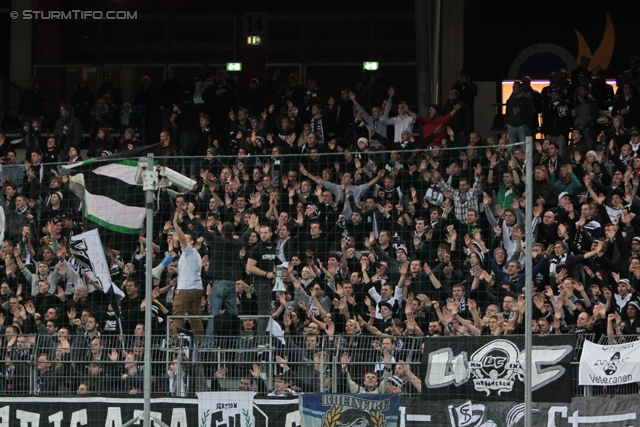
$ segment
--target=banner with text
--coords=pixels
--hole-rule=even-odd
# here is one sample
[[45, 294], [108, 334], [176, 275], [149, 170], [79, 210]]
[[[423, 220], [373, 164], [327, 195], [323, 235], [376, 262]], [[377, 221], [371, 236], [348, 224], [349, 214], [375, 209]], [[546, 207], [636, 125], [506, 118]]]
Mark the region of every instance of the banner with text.
[[585, 341], [579, 364], [579, 385], [613, 385], [628, 384], [640, 381], [640, 341], [631, 342], [613, 345], [600, 345]]
[[[63, 398], [29, 396], [31, 397], [2, 397], [0, 404], [0, 426], [5, 427], [118, 427], [138, 416], [142, 416], [143, 400], [139, 398], [77, 397], [70, 396]], [[524, 427], [524, 404], [520, 402], [482, 402], [471, 400], [424, 401], [420, 398], [403, 397], [400, 401], [397, 427]], [[562, 427], [622, 427], [637, 426], [640, 419], [640, 407], [637, 394], [606, 397], [602, 396], [573, 398], [570, 403], [560, 402], [532, 403], [533, 426]], [[290, 399], [259, 397], [253, 400], [254, 427], [308, 427], [302, 422], [298, 399]], [[199, 427], [203, 425], [198, 417], [198, 400], [178, 398], [153, 398], [151, 402], [152, 416], [171, 427]], [[236, 422], [236, 417], [222, 417], [223, 408], [210, 412], [211, 427], [238, 427], [246, 424]], [[370, 418], [359, 417], [355, 420], [345, 417], [336, 420], [335, 426], [376, 426]], [[142, 420], [133, 425], [142, 426]], [[221, 396], [227, 393], [217, 393]]]
[[[525, 363], [524, 336], [511, 336], [497, 339], [489, 336], [471, 337], [466, 336], [431, 339], [426, 340], [422, 363], [422, 371], [426, 372], [422, 389], [423, 398], [433, 400], [469, 399], [483, 401], [524, 401], [524, 379]], [[538, 402], [553, 401], [570, 401], [572, 394], [570, 365], [576, 340], [574, 335], [554, 335], [542, 337], [533, 337], [532, 358], [531, 364], [533, 368], [532, 377], [533, 400]]]
[[253, 398], [256, 392], [197, 392], [198, 399], [199, 427], [218, 427], [220, 422], [228, 422], [227, 426], [242, 427], [251, 427], [256, 424], [253, 414]]
[[[70, 396], [66, 397], [49, 397], [43, 398], [32, 396], [26, 397], [11, 397], [3, 396], [0, 400], [0, 427], [37, 427], [41, 426], [50, 427], [70, 426], [75, 427], [119, 427], [138, 416], [143, 417], [144, 399], [137, 398], [89, 397], [85, 395], [81, 397]], [[151, 416], [171, 427], [197, 427], [197, 401], [193, 399], [167, 398], [151, 398]], [[134, 424], [139, 426], [144, 423], [140, 420]]]
[[302, 419], [302, 425], [306, 427], [336, 427], [345, 426], [398, 427], [400, 397], [396, 395], [366, 394], [359, 394], [355, 395], [347, 394], [314, 393], [300, 395], [300, 408]]

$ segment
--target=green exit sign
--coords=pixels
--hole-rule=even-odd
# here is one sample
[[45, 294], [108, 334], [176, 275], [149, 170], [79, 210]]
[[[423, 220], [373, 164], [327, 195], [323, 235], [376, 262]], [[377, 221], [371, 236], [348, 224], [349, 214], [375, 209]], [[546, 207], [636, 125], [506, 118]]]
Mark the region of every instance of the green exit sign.
[[247, 39], [247, 44], [250, 45], [260, 45], [262, 44], [262, 40], [260, 36], [248, 36]]
[[242, 69], [242, 63], [227, 63], [226, 66], [226, 70], [229, 71], [241, 71]]
[[364, 62], [363, 65], [363, 69], [366, 70], [377, 70], [379, 66], [379, 63], [377, 62]]

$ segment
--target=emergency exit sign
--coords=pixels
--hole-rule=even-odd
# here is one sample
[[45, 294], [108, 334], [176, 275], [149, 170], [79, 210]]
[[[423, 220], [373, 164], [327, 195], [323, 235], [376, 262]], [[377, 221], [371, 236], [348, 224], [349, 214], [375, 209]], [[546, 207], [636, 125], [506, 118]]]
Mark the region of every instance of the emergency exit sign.
[[363, 65], [363, 69], [366, 70], [377, 70], [379, 65], [379, 63], [377, 62], [364, 62]]
[[242, 69], [242, 63], [227, 63], [226, 66], [226, 70], [229, 71], [241, 71]]

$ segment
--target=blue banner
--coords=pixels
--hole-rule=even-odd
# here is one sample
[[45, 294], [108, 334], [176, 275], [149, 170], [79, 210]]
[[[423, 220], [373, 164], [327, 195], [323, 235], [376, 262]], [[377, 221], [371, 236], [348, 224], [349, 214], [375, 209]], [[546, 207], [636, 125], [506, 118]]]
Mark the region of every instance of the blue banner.
[[300, 396], [300, 409], [302, 416], [302, 426], [310, 427], [367, 426], [376, 427], [398, 427], [400, 397], [396, 395], [366, 394], [356, 394], [306, 393]]

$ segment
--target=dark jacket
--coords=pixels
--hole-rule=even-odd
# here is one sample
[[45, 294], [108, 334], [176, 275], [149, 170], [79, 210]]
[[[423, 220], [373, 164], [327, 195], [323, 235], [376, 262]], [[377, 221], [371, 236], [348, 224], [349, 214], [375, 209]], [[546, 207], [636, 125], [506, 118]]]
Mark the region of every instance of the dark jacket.
[[[530, 124], [531, 118], [535, 113], [535, 109], [531, 98], [524, 96], [512, 96], [507, 101], [505, 123], [515, 127], [517, 127]], [[520, 112], [516, 115], [513, 114], [513, 108], [519, 108]]]
[[33, 116], [37, 117], [41, 116], [45, 116], [48, 106], [46, 95], [44, 91], [36, 84], [33, 88], [27, 88], [23, 90], [18, 108], [18, 114], [25, 116]]
[[554, 184], [546, 179], [542, 181], [534, 181], [532, 192], [534, 203], [537, 203], [538, 198], [543, 198], [545, 201], [544, 208], [548, 209], [556, 206], [558, 202], [559, 190]]
[[183, 90], [182, 86], [176, 78], [172, 79], [174, 80], [165, 79], [160, 88], [159, 93], [159, 98], [160, 106], [164, 108], [172, 109], [173, 105], [178, 105], [182, 103], [182, 94]]
[[206, 156], [206, 150], [213, 145], [213, 140], [217, 139], [217, 131], [210, 128], [206, 131], [202, 131], [199, 126], [197, 129], [193, 131], [189, 140], [189, 144], [186, 151], [183, 155], [190, 156]]
[[560, 101], [562, 100], [555, 101], [549, 100], [543, 104], [543, 134], [553, 136], [568, 135], [570, 123], [570, 109], [567, 101]]
[[[53, 136], [56, 142], [58, 148], [63, 149], [61, 148], [67, 149], [73, 146], [78, 147], [80, 146], [82, 139], [82, 130], [80, 122], [77, 118], [69, 116], [65, 117], [60, 117], [56, 122]], [[62, 131], [65, 124], [68, 128], [66, 134]]]

